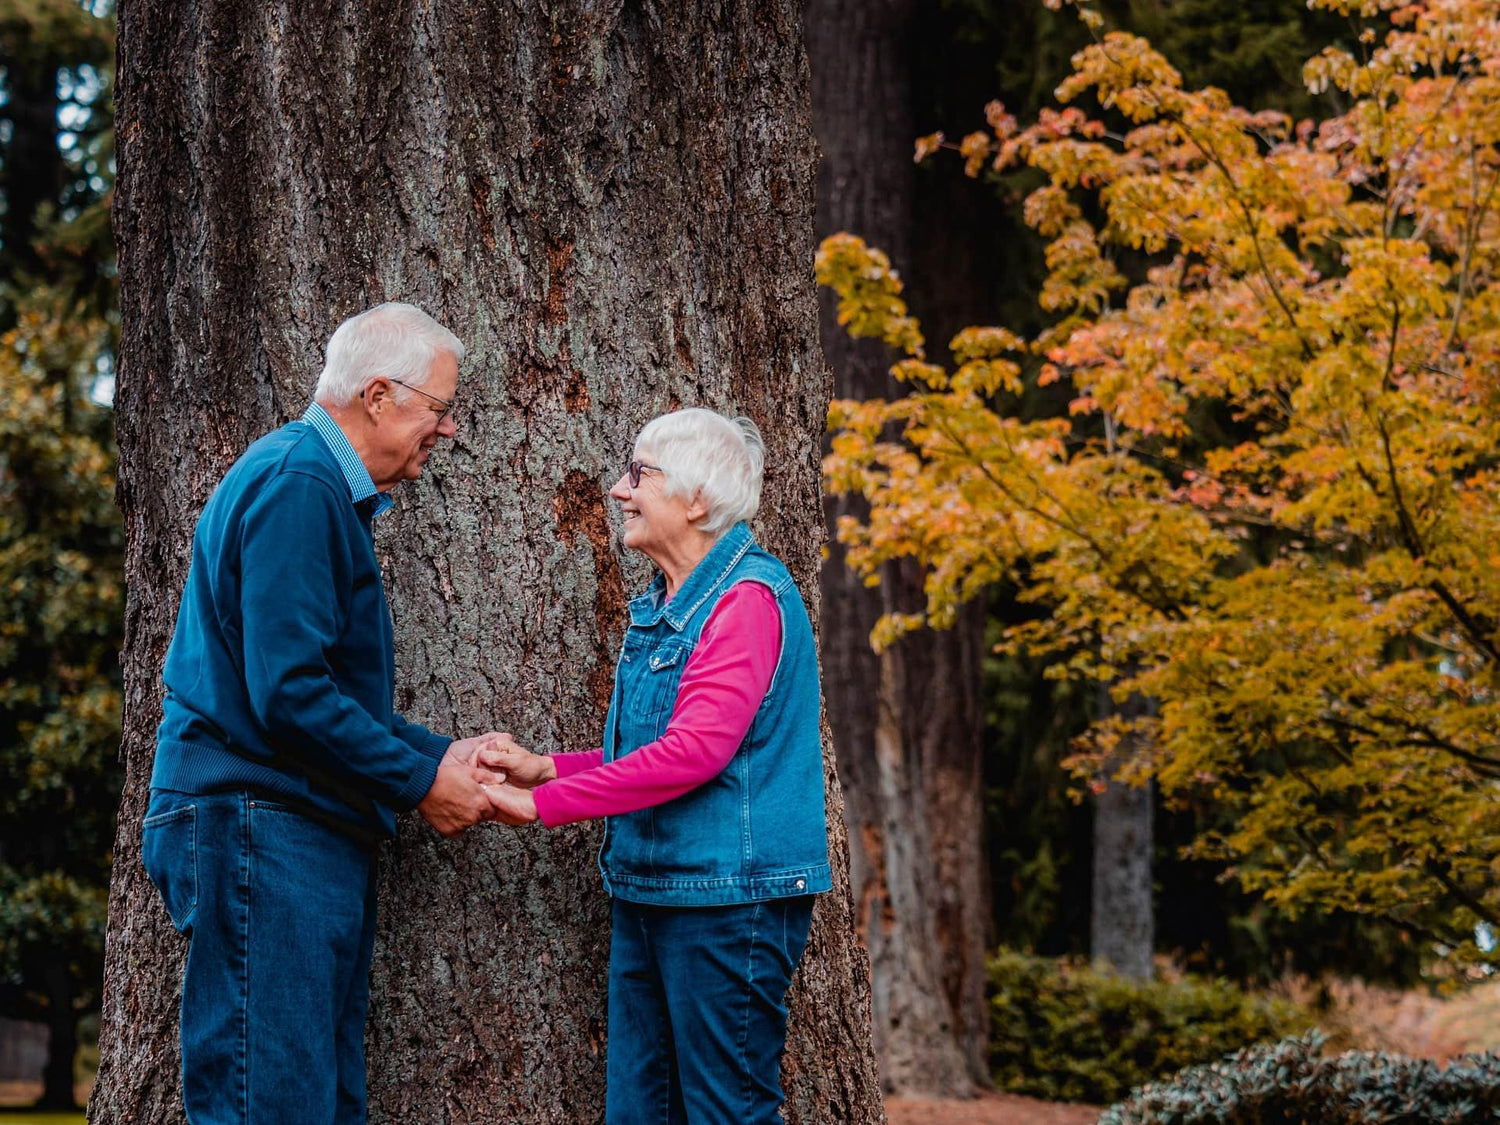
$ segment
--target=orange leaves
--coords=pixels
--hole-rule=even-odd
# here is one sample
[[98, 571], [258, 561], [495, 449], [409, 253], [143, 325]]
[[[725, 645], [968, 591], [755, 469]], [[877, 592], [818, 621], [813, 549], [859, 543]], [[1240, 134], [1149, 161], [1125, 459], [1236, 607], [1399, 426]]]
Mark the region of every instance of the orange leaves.
[[1097, 314], [1105, 308], [1110, 291], [1125, 287], [1126, 282], [1112, 261], [1102, 253], [1094, 229], [1087, 223], [1079, 219], [1071, 223], [1046, 247], [1046, 261], [1049, 272], [1039, 299], [1041, 307], [1049, 311], [1077, 311]]
[[1093, 89], [1101, 104], [1119, 111], [1134, 121], [1145, 121], [1179, 105], [1175, 96], [1181, 85], [1181, 76], [1145, 39], [1122, 32], [1110, 32], [1099, 42], [1078, 52], [1073, 58], [1074, 73], [1059, 86], [1056, 95], [1060, 102], [1072, 101], [1089, 89]]
[[953, 376], [951, 385], [955, 391], [991, 397], [1003, 391], [1018, 395], [1022, 392], [1021, 369], [1019, 363], [999, 358], [1007, 353], [1023, 353], [1028, 350], [1025, 341], [1007, 330], [998, 328], [967, 328], [950, 340], [950, 349], [960, 366]]
[[1014, 135], [1017, 129], [1017, 120], [1006, 111], [1003, 103], [997, 100], [993, 100], [986, 105], [984, 110], [987, 123], [998, 140], [1003, 141]]
[[940, 131], [920, 138], [915, 142], [914, 157], [914, 163], [920, 163], [940, 150], [946, 141], [944, 133]]
[[815, 276], [819, 284], [832, 288], [839, 295], [838, 320], [852, 336], [877, 338], [915, 358], [922, 357], [924, 342], [915, 319], [908, 316], [906, 306], [899, 295], [904, 287], [884, 253], [868, 246], [859, 238], [844, 233], [826, 238], [819, 248], [815, 262]]
[[964, 137], [959, 146], [960, 155], [965, 158], [964, 173], [971, 178], [977, 177], [993, 150], [989, 135], [983, 132], [972, 132]]
[[[1340, 116], [1304, 123], [1232, 106], [1219, 90], [1184, 91], [1179, 75], [1142, 39], [1110, 34], [1077, 55], [1061, 100], [1093, 96], [1134, 123], [1121, 137], [1074, 105], [1021, 127], [997, 102], [985, 109], [989, 129], [957, 145], [967, 173], [1027, 166], [1045, 179], [1025, 200], [1024, 219], [1048, 241], [1040, 305], [1059, 317], [1031, 344], [1000, 328], [969, 328], [953, 339], [954, 370], [929, 361], [885, 256], [844, 235], [823, 245], [818, 280], [835, 288], [849, 330], [887, 340], [910, 394], [893, 402], [835, 403], [825, 477], [830, 490], [864, 495], [870, 516], [840, 524], [850, 562], [873, 582], [885, 561], [909, 557], [928, 567], [924, 613], [885, 620], [875, 639], [885, 645], [922, 623], [941, 627], [986, 586], [1006, 580], [1038, 615], [1007, 633], [1002, 647], [1052, 656], [1056, 675], [1104, 679], [1154, 700], [1148, 747], [1131, 767], [1183, 795], [1205, 786], [1237, 816], [1237, 832], [1219, 844], [1243, 881], [1296, 910], [1313, 904], [1387, 915], [1445, 936], [1451, 956], [1469, 956], [1473, 920], [1500, 910], [1500, 565], [1500, 63], [1500, 28], [1492, 0], [1313, 0], [1319, 6], [1393, 16], [1366, 58], [1328, 50], [1306, 66], [1309, 85], [1343, 91]], [[1027, 352], [1039, 359], [1036, 385], [1068, 381], [1066, 416], [1028, 421], [1006, 413], [1028, 378]], [[1118, 745], [1119, 731], [1100, 727], [1093, 747]], [[918, 144], [923, 157], [947, 143], [938, 134]]]

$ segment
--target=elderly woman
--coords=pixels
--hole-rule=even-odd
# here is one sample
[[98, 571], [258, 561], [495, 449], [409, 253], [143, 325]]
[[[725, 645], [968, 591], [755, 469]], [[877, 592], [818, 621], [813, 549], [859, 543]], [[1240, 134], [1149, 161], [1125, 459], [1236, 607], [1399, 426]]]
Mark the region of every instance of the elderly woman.
[[630, 607], [601, 749], [547, 756], [528, 753], [505, 736], [486, 760], [507, 772], [509, 783], [489, 790], [501, 819], [552, 827], [601, 816], [607, 822], [599, 862], [612, 904], [606, 1114], [607, 1125], [672, 1122], [744, 1124], [777, 1122], [781, 1096], [778, 1069], [786, 1031], [785, 993], [807, 940], [814, 894], [830, 888], [820, 747], [818, 669], [809, 617], [791, 575], [780, 561], [756, 545], [746, 524], [759, 505], [765, 448], [752, 421], [688, 408], [656, 418], [641, 431], [627, 470], [609, 492], [621, 505], [624, 544], [647, 555], [661, 571]]

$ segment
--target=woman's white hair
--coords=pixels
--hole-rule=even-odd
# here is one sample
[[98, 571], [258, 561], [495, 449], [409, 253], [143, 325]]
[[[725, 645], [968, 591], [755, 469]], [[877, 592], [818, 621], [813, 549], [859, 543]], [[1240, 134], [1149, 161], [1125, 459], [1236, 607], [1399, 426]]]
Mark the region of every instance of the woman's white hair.
[[690, 500], [700, 496], [708, 511], [697, 526], [717, 539], [738, 521], [752, 519], [759, 507], [766, 450], [756, 423], [746, 417], [728, 417], [705, 408], [687, 408], [657, 417], [645, 425], [635, 441], [636, 456], [647, 450], [663, 470], [663, 492]]
[[[456, 336], [425, 312], [411, 304], [388, 301], [344, 320], [329, 339], [325, 365], [320, 375], [314, 396], [317, 401], [343, 406], [358, 398], [372, 379], [383, 376], [419, 388], [429, 377], [433, 363], [440, 351], [451, 353], [457, 363], [462, 361], [466, 350]], [[408, 397], [404, 387], [397, 387], [398, 398]]]

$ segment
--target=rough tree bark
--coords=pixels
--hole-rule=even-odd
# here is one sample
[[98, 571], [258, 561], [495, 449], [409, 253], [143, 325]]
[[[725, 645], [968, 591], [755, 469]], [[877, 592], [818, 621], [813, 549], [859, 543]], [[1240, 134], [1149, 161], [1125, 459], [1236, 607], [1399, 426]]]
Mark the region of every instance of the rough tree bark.
[[[486, 2], [462, 6], [320, 0], [129, 0], [120, 6], [118, 234], [124, 335], [119, 375], [120, 500], [128, 524], [125, 773], [111, 896], [101, 1070], [89, 1114], [94, 1123], [178, 1121], [175, 988], [183, 952], [140, 867], [138, 841], [160, 699], [159, 672], [186, 566], [192, 523], [216, 480], [251, 439], [303, 409], [327, 336], [342, 317], [381, 299], [413, 299], [468, 342], [456, 439], [398, 499], [379, 536], [398, 635], [399, 707], [442, 730], [514, 729], [541, 749], [585, 747], [599, 737], [627, 597], [648, 575], [617, 548], [604, 495], [645, 419], [686, 402], [744, 410], [763, 426], [770, 468], [758, 532], [791, 566], [815, 609], [821, 533], [818, 457], [827, 390], [818, 353], [811, 272], [814, 145], [807, 117], [807, 74], [795, 2]], [[596, 828], [525, 832], [489, 826], [447, 843], [411, 817], [383, 856], [382, 907], [369, 1038], [372, 1120], [384, 1122], [591, 1122], [602, 1114], [606, 910], [594, 863]], [[881, 1121], [864, 962], [855, 940], [847, 882], [822, 899], [795, 995], [786, 1076], [788, 1122]], [[827, 793], [836, 872], [848, 864], [830, 749]]]
[[[962, 1094], [985, 1081], [984, 953], [989, 914], [984, 840], [979, 673], [982, 610], [967, 613], [953, 631], [912, 635], [879, 657], [870, 649], [869, 632], [882, 612], [920, 607], [922, 576], [911, 567], [888, 567], [878, 588], [869, 588], [844, 565], [842, 549], [834, 542], [822, 572], [824, 687], [845, 798], [857, 924], [870, 954], [875, 1038], [885, 1086], [903, 1092]], [[911, 262], [915, 188], [912, 158], [914, 128], [909, 52], [916, 0], [810, 0], [803, 14], [813, 81], [813, 116], [824, 158], [818, 176], [817, 234], [846, 230], [880, 246], [902, 270]], [[900, 393], [887, 373], [892, 359], [878, 342], [852, 341], [837, 324], [833, 298], [821, 295], [821, 339], [839, 397], [865, 398]], [[824, 504], [831, 536], [839, 516], [859, 511], [854, 500], [830, 497]]]

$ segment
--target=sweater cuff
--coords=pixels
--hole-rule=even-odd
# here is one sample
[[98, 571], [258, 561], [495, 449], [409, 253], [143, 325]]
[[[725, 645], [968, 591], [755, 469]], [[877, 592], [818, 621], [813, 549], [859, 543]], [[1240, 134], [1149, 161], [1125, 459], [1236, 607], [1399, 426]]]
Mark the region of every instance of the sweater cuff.
[[435, 757], [422, 753], [418, 758], [415, 768], [407, 783], [397, 796], [393, 806], [397, 811], [408, 811], [416, 807], [427, 794], [434, 784], [441, 756]]
[[540, 823], [547, 828], [554, 828], [586, 818], [568, 816], [565, 808], [558, 807], [559, 803], [566, 804], [550, 791], [553, 783], [545, 783], [531, 790]]
[[553, 762], [557, 778], [562, 779], [590, 769], [597, 768], [603, 764], [602, 747], [585, 751], [568, 753], [554, 753], [550, 755]]
[[450, 737], [434, 733], [429, 731], [415, 748], [424, 755], [435, 760], [441, 761], [453, 739]]

